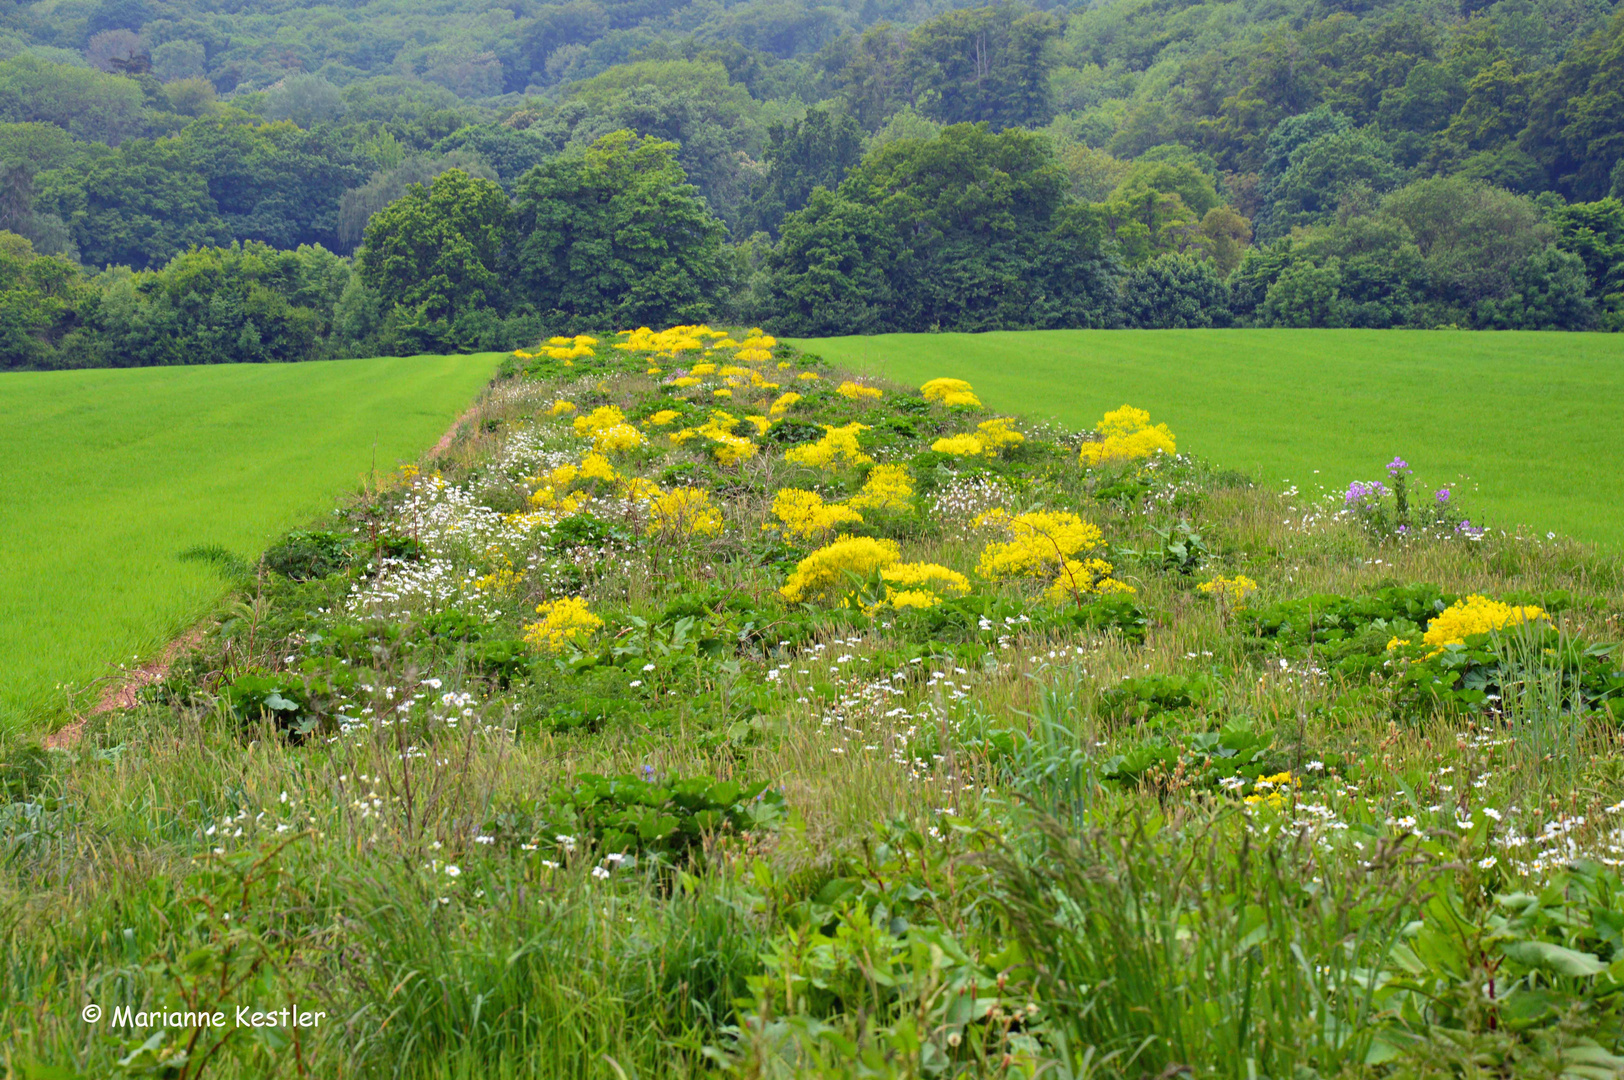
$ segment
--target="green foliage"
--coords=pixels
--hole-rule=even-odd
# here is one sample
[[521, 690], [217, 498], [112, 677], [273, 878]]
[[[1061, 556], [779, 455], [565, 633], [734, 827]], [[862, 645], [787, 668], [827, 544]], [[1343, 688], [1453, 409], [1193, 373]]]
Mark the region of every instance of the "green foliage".
[[936, 328], [970, 330], [1040, 324], [1108, 324], [1115, 309], [1110, 261], [1102, 229], [1064, 207], [1065, 179], [1046, 143], [1020, 130], [991, 133], [985, 125], [956, 125], [927, 140], [903, 139], [883, 145], [854, 168], [836, 194], [815, 194], [805, 209], [784, 219], [782, 243], [769, 261], [769, 293], [780, 316], [773, 325], [795, 332], [827, 332], [843, 321], [845, 329], [892, 330]]
[[1189, 255], [1168, 253], [1156, 257], [1133, 270], [1123, 281], [1122, 314], [1129, 325], [1140, 329], [1181, 329], [1223, 326], [1229, 322], [1228, 295], [1224, 281], [1210, 261]]
[[[1157, 735], [1110, 758], [1100, 768], [1100, 778], [1127, 787], [1147, 786], [1164, 790], [1171, 784], [1185, 785], [1194, 790], [1217, 793], [1226, 790], [1225, 780], [1230, 788], [1250, 790], [1259, 778], [1276, 774], [1277, 754], [1271, 753], [1271, 739], [1256, 732], [1250, 718], [1238, 718], [1225, 723], [1218, 731], [1179, 732], [1172, 738]], [[1245, 785], [1234, 784], [1236, 780], [1246, 781]]]
[[566, 325], [610, 325], [628, 327], [702, 321], [711, 311], [710, 296], [723, 275], [720, 246], [723, 230], [689, 184], [669, 142], [621, 131], [603, 136], [580, 154], [540, 165], [520, 181], [515, 213], [517, 294]]
[[605, 776], [582, 774], [559, 808], [565, 820], [574, 820], [586, 840], [603, 853], [633, 853], [676, 863], [692, 859], [707, 836], [729, 833], [740, 834], [772, 827], [783, 814], [784, 796], [763, 782], [746, 785], [731, 780], [719, 781], [701, 777], [655, 777], [650, 769], [644, 776]]
[[1145, 720], [1163, 713], [1206, 709], [1216, 701], [1217, 692], [1210, 680], [1199, 676], [1154, 675], [1127, 678], [1105, 690], [1099, 695], [1099, 706], [1106, 715], [1132, 720]]
[[348, 569], [354, 558], [354, 537], [343, 533], [297, 530], [290, 533], [279, 543], [267, 549], [261, 559], [265, 567], [295, 581], [304, 581], [328, 576]]
[[1011, 2], [998, 5], [948, 12], [920, 25], [910, 36], [903, 67], [911, 79], [920, 111], [943, 124], [987, 122], [995, 131], [1010, 127], [1040, 127], [1052, 117], [1048, 81], [1063, 23], [1046, 13], [1033, 12]]
[[62, 257], [37, 255], [29, 241], [11, 232], [0, 232], [0, 369], [56, 366], [62, 342], [75, 327], [78, 306], [84, 302], [87, 286], [74, 267]]
[[361, 278], [401, 320], [403, 334], [419, 340], [419, 351], [452, 339], [452, 323], [500, 298], [504, 288], [499, 271], [512, 209], [498, 185], [453, 169], [439, 175], [427, 188], [415, 184], [406, 195], [372, 217], [365, 230], [365, 247], [359, 258]]

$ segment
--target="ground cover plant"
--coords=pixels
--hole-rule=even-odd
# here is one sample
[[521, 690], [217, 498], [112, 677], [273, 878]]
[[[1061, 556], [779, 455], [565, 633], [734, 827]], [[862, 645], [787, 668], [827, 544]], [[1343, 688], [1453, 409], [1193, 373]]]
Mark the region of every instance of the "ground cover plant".
[[113, 664], [147, 656], [210, 609], [278, 533], [322, 511], [376, 469], [388, 472], [434, 443], [493, 372], [497, 358], [484, 356], [345, 361], [311, 366], [263, 365], [0, 375], [0, 521], [5, 550], [0, 569], [0, 726], [21, 727], [30, 713], [68, 708], [60, 683], [77, 690], [117, 672]]
[[[1177, 423], [1117, 400], [1081, 430], [991, 411], [982, 387], [946, 374], [903, 384], [860, 377], [756, 331], [686, 326], [558, 337], [515, 354], [448, 445], [278, 542], [137, 707], [93, 719], [61, 750], [6, 742], [0, 815], [0, 985], [8, 1067], [19, 1075], [684, 1077], [1607, 1076], [1624, 1067], [1624, 799], [1620, 559], [1573, 542], [1488, 533], [1390, 456], [1326, 510], [1189, 454]], [[236, 1008], [324, 1015], [304, 1025], [235, 1026]], [[162, 1016], [220, 1010], [222, 1026]]]
[[1129, 332], [1084, 330], [963, 335], [886, 335], [799, 342], [838, 364], [909, 383], [944, 374], [970, 380], [990, 406], [1082, 427], [1124, 399], [1157, 402], [1159, 414], [1202, 455], [1316, 496], [1322, 487], [1342, 492], [1352, 480], [1386, 479], [1381, 465], [1401, 448], [1424, 479], [1469, 493], [1473, 508], [1497, 528], [1552, 531], [1615, 547], [1624, 541], [1624, 477], [1612, 464], [1624, 455], [1624, 436], [1611, 418], [1624, 406], [1624, 388], [1616, 377], [1624, 348], [1613, 335], [1479, 334], [1393, 331], [1203, 330]]

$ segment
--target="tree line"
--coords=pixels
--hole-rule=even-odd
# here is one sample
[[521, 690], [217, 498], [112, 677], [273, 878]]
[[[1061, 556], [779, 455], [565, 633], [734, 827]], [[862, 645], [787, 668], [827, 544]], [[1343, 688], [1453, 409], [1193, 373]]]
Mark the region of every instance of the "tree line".
[[[557, 75], [515, 91], [507, 74], [476, 92], [401, 62], [352, 70], [330, 59], [231, 79], [239, 13], [141, 0], [100, 0], [79, 25], [65, 8], [30, 5], [0, 13], [0, 218], [6, 366], [280, 359], [428, 348], [502, 347], [556, 321], [731, 317], [800, 333], [1061, 326], [1291, 325], [1618, 328], [1624, 317], [1624, 269], [1616, 198], [1624, 193], [1624, 120], [1613, 89], [1624, 77], [1624, 16], [1585, 0], [1507, 0], [1455, 14], [1406, 1], [1329, 12], [1313, 4], [1193, 4], [1174, 19], [1152, 0], [1121, 0], [1072, 11], [1005, 4], [937, 13], [910, 27], [887, 21], [883, 4], [790, 31], [673, 29], [654, 15], [584, 3], [534, 9], [529, 52]], [[453, 249], [411, 246], [414, 219], [450, 229], [471, 214], [463, 271], [449, 273]], [[181, 26], [215, 26], [200, 65], [176, 61]], [[326, 13], [310, 48], [332, 48], [333, 8], [293, 8]], [[378, 8], [366, 33], [418, 13]], [[616, 230], [625, 208], [653, 224]]]
[[[21, 236], [0, 233], [0, 356], [9, 368], [262, 361], [510, 348], [560, 330], [723, 320], [758, 323], [784, 334], [1086, 327], [1407, 326], [1494, 329], [1581, 329], [1609, 325], [1608, 296], [1624, 263], [1624, 203], [1611, 197], [1591, 203], [1536, 200], [1464, 176], [1420, 179], [1376, 199], [1343, 201], [1333, 221], [1299, 228], [1272, 245], [1253, 247], [1232, 230], [1200, 166], [1171, 153], [1139, 159], [1111, 198], [1097, 203], [1075, 198], [1047, 137], [1021, 129], [962, 123], [922, 138], [901, 138], [866, 154], [833, 189], [818, 184], [782, 219], [779, 238], [736, 244], [680, 166], [675, 144], [624, 130], [529, 169], [508, 194], [498, 182], [453, 168], [415, 185], [370, 217], [353, 259], [312, 244], [285, 251], [255, 240], [192, 249], [151, 270], [116, 268], [91, 277], [63, 256], [38, 255]], [[834, 131], [837, 123], [809, 118], [798, 127]]]

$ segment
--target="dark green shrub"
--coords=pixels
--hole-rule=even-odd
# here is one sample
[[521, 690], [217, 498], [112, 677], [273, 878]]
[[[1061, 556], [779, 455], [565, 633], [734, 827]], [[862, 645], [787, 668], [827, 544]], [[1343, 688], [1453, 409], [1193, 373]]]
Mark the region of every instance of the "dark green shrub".
[[784, 419], [776, 423], [767, 431], [765, 439], [781, 446], [790, 446], [819, 441], [825, 434], [823, 427], [817, 424], [793, 419]]
[[352, 563], [354, 556], [352, 535], [323, 531], [294, 531], [264, 553], [262, 561], [267, 569], [295, 581], [305, 581], [329, 576], [346, 570]]
[[1142, 720], [1169, 712], [1206, 709], [1216, 700], [1216, 690], [1211, 681], [1203, 676], [1152, 675], [1125, 679], [1099, 694], [1099, 707], [1102, 712], [1113, 716]]

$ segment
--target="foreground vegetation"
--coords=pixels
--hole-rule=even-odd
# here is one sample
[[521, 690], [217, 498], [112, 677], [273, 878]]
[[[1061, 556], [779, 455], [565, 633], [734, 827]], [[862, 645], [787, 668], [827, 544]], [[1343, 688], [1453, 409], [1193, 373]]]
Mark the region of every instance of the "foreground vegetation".
[[[1611, 417], [1624, 408], [1624, 387], [1618, 379], [1624, 340], [1598, 335], [1278, 331], [1099, 332], [1095, 331], [851, 337], [799, 342], [844, 367], [911, 384], [941, 374], [970, 380], [990, 406], [1084, 428], [1123, 399], [1150, 403], [1200, 454], [1314, 495], [1375, 474], [1375, 466], [1397, 449], [1434, 484], [1463, 483], [1484, 523], [1509, 531], [1558, 532], [1616, 549], [1624, 540], [1624, 479], [1611, 463], [1624, 457], [1624, 442]], [[1494, 389], [1483, 393], [1462, 393], [1464, 384]]]
[[[1624, 565], [1571, 542], [1492, 537], [1464, 523], [1459, 493], [1421, 489], [1402, 460], [1325, 506], [1177, 453], [1177, 432], [1130, 408], [1113, 409], [1088, 436], [986, 412], [971, 385], [944, 378], [913, 387], [852, 378], [780, 342], [692, 329], [557, 341], [513, 360], [445, 452], [359, 493], [338, 518], [285, 536], [138, 708], [93, 720], [65, 752], [7, 745], [0, 969], [9, 1066], [21, 1075], [762, 1076], [1606, 1076], [1624, 1065], [1624, 908], [1619, 638]], [[306, 1027], [143, 1029], [116, 1010], [234, 1013], [235, 1006], [326, 1014]]]
[[0, 585], [0, 727], [22, 727], [31, 714], [89, 708], [122, 661], [146, 657], [207, 612], [275, 535], [323, 510], [372, 471], [388, 472], [433, 444], [490, 376], [499, 358], [478, 356], [358, 360], [293, 367], [232, 366], [201, 370], [8, 374], [0, 378], [0, 455], [10, 464], [0, 472], [0, 533], [6, 537]]

